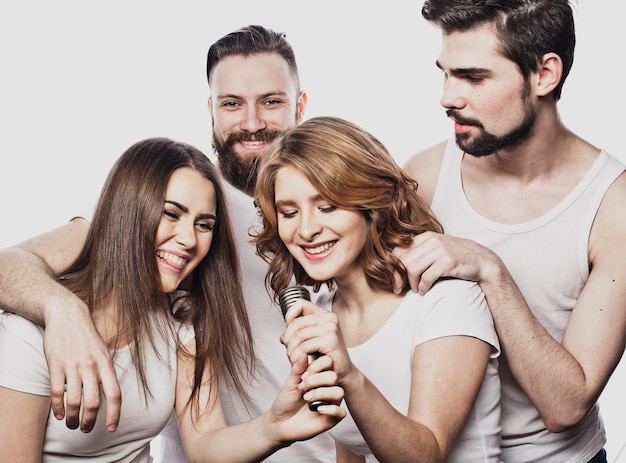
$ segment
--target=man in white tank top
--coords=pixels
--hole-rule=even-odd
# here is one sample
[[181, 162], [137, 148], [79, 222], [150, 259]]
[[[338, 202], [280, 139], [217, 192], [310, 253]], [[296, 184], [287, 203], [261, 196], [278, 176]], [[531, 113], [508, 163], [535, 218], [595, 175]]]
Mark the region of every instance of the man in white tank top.
[[424, 294], [439, 277], [457, 277], [478, 282], [487, 298], [504, 354], [501, 359], [503, 447], [504, 463], [605, 462], [605, 433], [596, 402], [624, 352], [626, 333], [626, 179], [622, 163], [563, 127], [556, 105], [573, 60], [575, 38], [572, 10], [567, 0], [529, 1], [427, 0], [421, 13], [442, 31], [443, 45], [436, 64], [444, 73], [443, 107], [454, 124], [454, 137], [412, 157], [405, 167], [419, 183], [419, 193], [429, 202], [444, 228], [445, 236], [430, 233], [417, 236], [411, 249], [395, 250], [410, 269], [413, 288]]

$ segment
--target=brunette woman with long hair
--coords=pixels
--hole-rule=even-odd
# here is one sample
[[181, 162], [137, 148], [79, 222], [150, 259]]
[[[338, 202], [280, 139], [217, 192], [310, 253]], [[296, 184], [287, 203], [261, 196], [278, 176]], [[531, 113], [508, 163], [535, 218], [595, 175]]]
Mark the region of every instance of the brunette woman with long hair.
[[330, 405], [313, 414], [296, 386], [306, 367], [306, 358], [294, 360], [290, 378], [269, 411], [262, 416], [236, 426], [227, 426], [217, 392], [219, 378], [229, 375], [241, 394], [244, 375], [254, 375], [254, 350], [241, 287], [236, 246], [218, 171], [204, 154], [193, 146], [163, 138], [153, 138], [139, 141], [122, 154], [107, 177], [84, 246], [74, 263], [57, 278], [89, 306], [97, 331], [110, 348], [123, 395], [119, 428], [109, 433], [101, 419], [89, 434], [69, 429], [50, 413], [50, 380], [43, 349], [43, 329], [16, 314], [0, 313], [0, 446], [4, 458], [12, 462], [41, 462], [93, 461], [150, 462], [150, 442], [165, 427], [174, 411], [189, 461], [255, 462], [296, 440], [307, 439], [331, 427], [346, 414], [338, 405], [343, 392], [328, 375], [320, 379], [318, 393], [326, 397]]

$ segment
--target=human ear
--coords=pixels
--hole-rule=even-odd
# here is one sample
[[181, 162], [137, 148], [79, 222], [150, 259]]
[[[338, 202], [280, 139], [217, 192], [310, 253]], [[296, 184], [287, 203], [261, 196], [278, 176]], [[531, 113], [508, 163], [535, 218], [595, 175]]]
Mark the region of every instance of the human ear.
[[536, 92], [538, 96], [545, 96], [551, 93], [558, 85], [561, 81], [563, 70], [563, 64], [559, 55], [555, 53], [546, 53], [539, 64], [537, 78], [538, 76]]
[[308, 99], [306, 92], [302, 91], [299, 96], [298, 98], [296, 112], [296, 123], [300, 123], [303, 119], [304, 114], [306, 107], [306, 106]]

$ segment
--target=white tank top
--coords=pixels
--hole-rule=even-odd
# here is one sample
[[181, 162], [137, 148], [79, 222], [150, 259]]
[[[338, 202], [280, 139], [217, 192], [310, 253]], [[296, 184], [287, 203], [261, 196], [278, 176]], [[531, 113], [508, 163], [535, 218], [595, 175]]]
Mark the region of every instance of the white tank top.
[[[557, 341], [561, 342], [573, 307], [589, 275], [587, 248], [591, 227], [599, 206], [608, 188], [624, 170], [624, 165], [604, 150], [577, 186], [547, 213], [529, 222], [517, 224], [499, 224], [480, 216], [469, 204], [462, 188], [461, 171], [462, 152], [451, 138], [446, 149], [431, 207], [445, 229], [446, 234], [472, 239], [496, 252], [504, 262], [520, 289], [532, 311], [539, 321]], [[576, 426], [562, 433], [552, 433], [547, 430], [537, 410], [513, 378], [503, 355], [500, 364], [502, 388], [503, 461], [507, 463], [554, 462], [588, 462], [607, 442], [597, 403], [585, 419]]]

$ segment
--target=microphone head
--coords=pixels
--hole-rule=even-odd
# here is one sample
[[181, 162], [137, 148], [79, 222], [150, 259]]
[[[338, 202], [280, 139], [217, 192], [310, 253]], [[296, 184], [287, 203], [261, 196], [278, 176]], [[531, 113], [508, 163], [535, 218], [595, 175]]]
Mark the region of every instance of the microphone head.
[[285, 288], [280, 292], [278, 297], [281, 310], [284, 317], [288, 310], [293, 304], [297, 299], [304, 299], [310, 302], [310, 291], [305, 287], [297, 285]]

